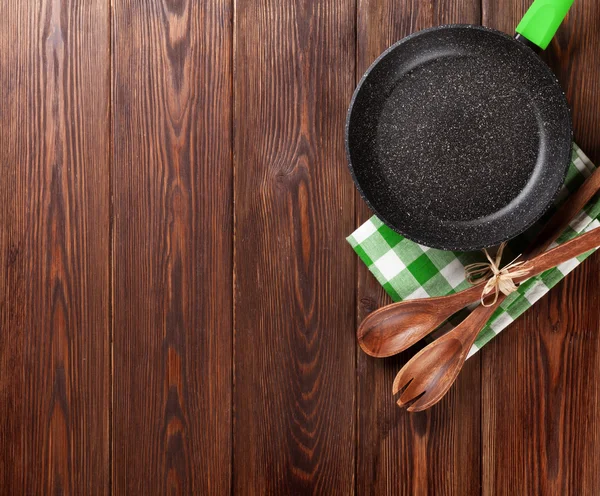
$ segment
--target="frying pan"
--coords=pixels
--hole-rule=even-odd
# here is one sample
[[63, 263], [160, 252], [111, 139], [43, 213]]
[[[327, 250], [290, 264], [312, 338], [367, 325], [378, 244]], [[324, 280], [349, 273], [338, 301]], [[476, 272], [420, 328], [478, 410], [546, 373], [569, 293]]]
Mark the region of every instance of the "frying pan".
[[538, 220], [551, 204], [563, 183], [571, 156], [572, 128], [569, 107], [556, 77], [535, 51], [546, 48], [574, 0], [536, 0], [517, 28], [515, 37], [482, 26], [466, 25], [447, 25], [419, 31], [398, 42], [381, 55], [364, 75], [353, 96], [346, 124], [346, 146], [351, 174], [364, 200], [385, 224], [410, 239], [428, 247], [468, 251], [494, 246], [521, 233]]

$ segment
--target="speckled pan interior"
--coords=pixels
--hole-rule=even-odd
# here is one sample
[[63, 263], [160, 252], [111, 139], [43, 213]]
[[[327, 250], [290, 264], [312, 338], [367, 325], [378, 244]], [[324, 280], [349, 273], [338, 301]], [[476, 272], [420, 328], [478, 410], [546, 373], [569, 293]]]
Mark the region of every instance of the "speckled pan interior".
[[425, 30], [405, 38], [385, 52], [366, 73], [354, 95], [347, 119], [346, 141], [351, 173], [363, 198], [387, 225], [418, 243], [435, 248], [468, 251], [496, 245], [521, 233], [538, 220], [551, 204], [564, 180], [571, 154], [572, 136], [570, 113], [564, 94], [554, 74], [533, 50], [506, 34], [478, 26], [453, 25]]

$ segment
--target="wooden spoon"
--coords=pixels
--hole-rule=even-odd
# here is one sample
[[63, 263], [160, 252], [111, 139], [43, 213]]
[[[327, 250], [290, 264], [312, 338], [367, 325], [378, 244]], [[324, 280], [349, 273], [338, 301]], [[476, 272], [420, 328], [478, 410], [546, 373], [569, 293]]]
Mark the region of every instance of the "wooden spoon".
[[[451, 316], [468, 305], [477, 301], [481, 296], [484, 282], [458, 293], [443, 297], [409, 300], [389, 305], [372, 313], [364, 319], [357, 331], [358, 342], [365, 353], [378, 358], [391, 356], [407, 349], [434, 330]], [[600, 189], [600, 167], [587, 180], [565, 203], [550, 220], [523, 256], [523, 260], [530, 259], [546, 250], [560, 235], [575, 217]]]
[[[397, 403], [401, 406], [408, 406], [408, 411], [421, 411], [430, 407], [439, 401], [451, 387], [459, 373], [478, 334], [491, 315], [505, 297], [500, 297], [498, 303], [492, 307], [479, 306], [459, 325], [427, 346], [413, 357], [398, 373], [393, 384], [393, 394], [403, 391]], [[519, 283], [549, 269], [600, 246], [600, 227], [555, 248], [523, 264], [519, 269], [528, 270], [528, 274], [515, 280]]]

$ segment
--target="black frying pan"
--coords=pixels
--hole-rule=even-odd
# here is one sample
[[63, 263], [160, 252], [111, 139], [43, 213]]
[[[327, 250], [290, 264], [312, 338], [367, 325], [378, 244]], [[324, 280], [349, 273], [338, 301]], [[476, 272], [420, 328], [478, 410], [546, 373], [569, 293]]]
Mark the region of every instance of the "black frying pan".
[[[363, 77], [352, 99], [346, 127], [346, 143], [351, 173], [362, 196], [383, 222], [406, 237], [426, 246], [451, 250], [473, 250], [496, 245], [521, 233], [533, 224], [549, 207], [563, 183], [570, 160], [572, 144], [572, 129], [569, 109], [563, 92], [554, 74], [535, 52], [534, 48], [545, 48], [574, 0], [537, 0], [517, 29], [519, 33], [515, 38], [481, 26], [461, 25], [440, 26], [416, 33], [398, 42], [381, 55]], [[557, 16], [549, 16], [548, 7], [557, 10]]]

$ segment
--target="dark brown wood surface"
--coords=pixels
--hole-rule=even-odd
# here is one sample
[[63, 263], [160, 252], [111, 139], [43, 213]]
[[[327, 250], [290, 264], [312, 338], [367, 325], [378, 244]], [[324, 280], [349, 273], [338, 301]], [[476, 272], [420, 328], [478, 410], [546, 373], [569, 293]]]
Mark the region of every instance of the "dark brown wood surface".
[[113, 145], [112, 176], [114, 227], [113, 250], [114, 304], [112, 439], [111, 447], [114, 494], [223, 494], [229, 492], [231, 476], [232, 304], [232, 14], [231, 2], [218, 0], [196, 2], [149, 0], [113, 1]]
[[4, 494], [89, 494], [106, 492], [109, 482], [109, 451], [110, 371], [109, 338], [110, 307], [109, 284], [109, 110], [110, 106], [109, 7], [103, 0], [23, 2], [16, 0], [0, 2], [0, 167], [0, 381], [0, 491]]
[[[346, 110], [357, 80], [382, 50], [417, 29], [445, 23], [482, 23], [511, 33], [529, 0], [88, 0], [0, 1], [0, 350], [0, 493], [5, 494], [574, 494], [595, 494], [600, 486], [600, 256], [593, 257], [469, 362], [447, 398], [427, 412], [412, 415], [398, 408], [391, 395], [393, 377], [415, 350], [383, 361], [366, 356], [356, 345], [355, 328], [367, 313], [390, 301], [343, 239], [370, 214], [356, 193], [347, 170], [343, 139]], [[575, 139], [593, 160], [600, 163], [600, 35], [596, 28], [600, 7], [590, 0], [578, 0], [545, 57], [559, 77], [573, 110]]]
[[325, 0], [318, 2], [269, 0], [262, 2], [238, 0], [236, 13], [235, 96], [235, 293], [234, 396], [235, 412], [234, 439], [234, 491], [240, 494], [303, 494], [314, 490], [321, 494], [350, 494], [354, 486], [355, 456], [355, 320], [354, 311], [355, 264], [344, 238], [354, 227], [354, 189], [345, 165], [344, 138], [345, 112], [354, 87], [355, 39], [355, 9], [351, 0]]

